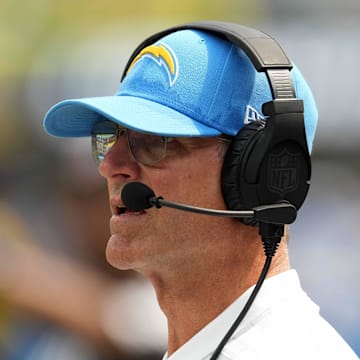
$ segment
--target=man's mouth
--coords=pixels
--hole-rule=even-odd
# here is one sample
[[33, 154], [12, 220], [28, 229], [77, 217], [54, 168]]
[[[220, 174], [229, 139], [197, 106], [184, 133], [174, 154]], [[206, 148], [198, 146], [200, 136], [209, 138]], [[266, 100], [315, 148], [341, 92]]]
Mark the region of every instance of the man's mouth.
[[143, 210], [139, 211], [135, 211], [127, 207], [121, 206], [117, 206], [116, 209], [116, 214], [120, 216], [120, 215], [127, 214], [143, 214], [146, 212]]
[[121, 215], [126, 213], [127, 209], [127, 208], [122, 206], [118, 206], [116, 209], [117, 215]]

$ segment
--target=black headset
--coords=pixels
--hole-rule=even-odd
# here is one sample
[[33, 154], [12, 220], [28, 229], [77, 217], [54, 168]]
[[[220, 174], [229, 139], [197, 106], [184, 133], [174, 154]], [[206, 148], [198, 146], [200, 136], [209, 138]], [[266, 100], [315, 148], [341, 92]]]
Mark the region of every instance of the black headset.
[[267, 120], [258, 120], [245, 125], [233, 139], [225, 156], [222, 172], [222, 189], [225, 202], [229, 210], [243, 210], [265, 205], [286, 201], [299, 209], [306, 197], [309, 188], [311, 173], [311, 160], [306, 139], [304, 120], [304, 108], [303, 101], [296, 98], [295, 90], [290, 74], [292, 64], [279, 44], [272, 38], [261, 31], [237, 24], [217, 21], [202, 21], [189, 23], [169, 28], [153, 35], [144, 40], [135, 50], [128, 61], [122, 76], [123, 80], [131, 63], [140, 51], [168, 34], [181, 30], [192, 29], [205, 31], [226, 39], [244, 51], [251, 60], [257, 71], [266, 73], [272, 93], [273, 100], [262, 105], [262, 111]]

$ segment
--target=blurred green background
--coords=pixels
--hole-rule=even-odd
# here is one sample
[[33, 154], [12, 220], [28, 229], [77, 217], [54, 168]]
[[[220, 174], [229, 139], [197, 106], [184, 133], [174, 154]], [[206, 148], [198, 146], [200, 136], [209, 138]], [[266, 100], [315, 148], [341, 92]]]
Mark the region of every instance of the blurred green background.
[[[291, 256], [293, 266], [298, 269], [306, 291], [320, 305], [322, 314], [330, 321], [360, 355], [360, 281], [358, 230], [356, 226], [360, 212], [360, 163], [358, 158], [360, 147], [360, 121], [357, 113], [360, 102], [359, 82], [360, 44], [360, 2], [356, 0], [301, 0], [213, 0], [151, 1], [79, 0], [75, 1], [35, 0], [0, 0], [0, 182], [1, 206], [16, 213], [14, 223], [9, 223], [7, 215], [0, 219], [0, 225], [15, 231], [21, 224], [26, 227], [25, 236], [7, 235], [0, 229], [0, 261], [4, 258], [0, 286], [3, 299], [1, 328], [0, 357], [7, 360], [26, 359], [33, 355], [29, 347], [19, 356], [23, 343], [38, 344], [39, 322], [58, 326], [55, 320], [13, 300], [4, 284], [10, 281], [4, 264], [26, 269], [26, 265], [14, 255], [13, 243], [39, 248], [78, 261], [117, 278], [102, 260], [107, 231], [106, 212], [106, 193], [91, 158], [89, 141], [49, 138], [42, 129], [42, 118], [50, 106], [65, 98], [114, 94], [118, 86], [123, 66], [134, 48], [145, 36], [169, 26], [191, 20], [212, 19], [231, 21], [255, 27], [274, 36], [301, 70], [312, 88], [319, 107], [319, 124], [313, 152], [314, 165], [312, 185], [309, 197], [291, 231]], [[96, 234], [105, 238], [89, 244], [89, 237]], [[24, 321], [28, 324], [32, 337], [23, 331]], [[37, 359], [47, 359], [44, 351], [38, 354]], [[79, 355], [73, 359], [91, 359], [85, 355]], [[8, 343], [20, 350], [9, 349]]]

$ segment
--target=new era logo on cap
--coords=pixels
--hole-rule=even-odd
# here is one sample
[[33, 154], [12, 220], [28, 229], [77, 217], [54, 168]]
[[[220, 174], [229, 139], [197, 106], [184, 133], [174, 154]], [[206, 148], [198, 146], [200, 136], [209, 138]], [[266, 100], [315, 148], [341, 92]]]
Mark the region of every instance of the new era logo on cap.
[[244, 125], [246, 125], [252, 122], [257, 121], [263, 119], [263, 117], [256, 109], [249, 105], [247, 105], [245, 111], [244, 121]]

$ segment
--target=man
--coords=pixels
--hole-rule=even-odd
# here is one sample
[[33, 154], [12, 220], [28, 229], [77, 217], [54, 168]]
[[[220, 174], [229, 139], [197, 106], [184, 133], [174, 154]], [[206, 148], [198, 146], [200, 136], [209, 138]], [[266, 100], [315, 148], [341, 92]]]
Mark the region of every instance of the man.
[[[290, 269], [287, 247], [287, 230], [273, 259], [265, 281], [250, 309], [217, 355], [214, 351], [240, 312], [244, 309], [262, 270], [265, 259], [259, 228], [250, 222], [233, 218], [198, 215], [169, 208], [127, 208], [121, 197], [124, 186], [134, 182], [144, 183], [166, 199], [210, 209], [230, 209], [224, 186], [224, 164], [234, 141], [240, 141], [240, 152], [272, 122], [266, 123], [263, 104], [273, 100], [272, 92], [281, 97], [282, 92], [272, 89], [265, 73], [257, 71], [248, 56], [231, 41], [215, 32], [191, 28], [174, 30], [150, 41], [135, 52], [128, 65], [118, 93], [112, 97], [70, 100], [55, 105], [46, 115], [44, 125], [48, 133], [57, 136], [92, 136], [94, 156], [99, 165], [99, 172], [107, 181], [112, 216], [110, 222], [111, 235], [106, 248], [107, 260], [117, 269], [134, 269], [150, 279], [156, 292], [159, 304], [168, 319], [168, 349], [164, 359], [312, 359], [358, 359], [355, 354], [328, 323], [320, 317], [318, 308], [301, 289], [296, 272]], [[269, 162], [279, 163], [283, 173], [271, 172], [270, 193], [291, 193], [292, 188], [297, 186], [297, 171], [305, 171], [307, 160], [300, 164], [296, 154], [304, 154], [311, 149], [317, 121], [316, 107], [310, 90], [296, 66], [290, 71], [296, 98], [304, 102], [304, 119], [301, 124], [306, 133], [300, 152], [291, 153], [287, 150], [269, 157]], [[283, 132], [279, 147], [293, 136], [291, 128]], [[246, 124], [244, 139], [237, 140]], [[296, 119], [301, 111], [297, 108], [293, 112]], [[263, 146], [259, 139], [254, 149]], [[283, 118], [275, 116], [274, 124]], [[246, 190], [242, 197], [249, 196]]]

